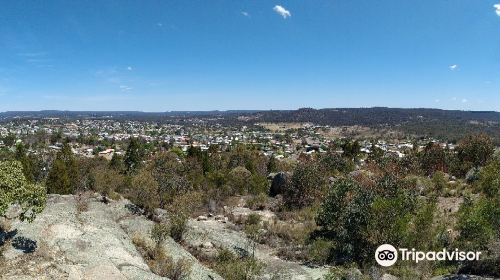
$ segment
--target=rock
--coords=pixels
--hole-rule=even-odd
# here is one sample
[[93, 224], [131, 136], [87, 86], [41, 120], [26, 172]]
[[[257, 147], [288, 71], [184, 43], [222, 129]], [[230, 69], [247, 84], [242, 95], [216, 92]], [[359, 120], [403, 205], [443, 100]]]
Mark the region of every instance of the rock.
[[118, 280], [124, 280], [128, 279], [123, 276], [118, 268], [112, 265], [108, 264], [103, 264], [105, 265], [96, 265], [96, 266], [85, 269], [82, 280], [83, 279], [97, 279]]
[[206, 249], [210, 249], [214, 248], [214, 246], [212, 242], [208, 241], [203, 243], [202, 243], [201, 247]]
[[445, 275], [441, 276], [436, 276], [430, 279], [433, 280], [492, 280], [496, 278], [484, 277], [477, 276], [471, 275]]
[[389, 274], [386, 273], [385, 275], [384, 273], [380, 279], [381, 280], [398, 280], [399, 278], [393, 275]]
[[[34, 252], [29, 255], [30, 262], [26, 262], [26, 248], [9, 246], [3, 248], [5, 258], [0, 266], [1, 279], [123, 279], [165, 279], [152, 272], [133, 243], [132, 238], [137, 236], [141, 238], [148, 244], [154, 243], [150, 237], [150, 232], [154, 222], [141, 215], [137, 215], [130, 203], [126, 200], [109, 201], [106, 205], [95, 198], [87, 198], [88, 206], [86, 211], [78, 211], [76, 199], [72, 196], [48, 195], [46, 209], [31, 223], [23, 223], [17, 220], [12, 224], [12, 228], [17, 230], [15, 237], [26, 241], [21, 244], [35, 244]], [[179, 244], [169, 237], [163, 245], [165, 251], [176, 261], [182, 258], [188, 259], [192, 264], [190, 279], [212, 279], [221, 280], [223, 279], [210, 269], [205, 267]]]
[[274, 177], [272, 181], [269, 196], [274, 197], [279, 194], [282, 194], [284, 188], [288, 181], [290, 177], [290, 174], [283, 172], [278, 172]]
[[231, 214], [233, 218], [233, 221], [235, 221], [238, 223], [245, 223], [248, 218], [248, 216], [253, 215], [251, 214], [259, 215], [261, 219], [261, 222], [265, 222], [269, 223], [273, 222], [276, 218], [276, 215], [272, 212], [268, 210], [257, 210], [255, 211], [245, 207], [236, 207], [232, 209]]
[[221, 215], [217, 215], [213, 218], [218, 221], [224, 220], [225, 216]]
[[204, 221], [208, 220], [207, 216], [201, 215], [197, 217], [197, 220], [200, 221]]
[[473, 167], [467, 172], [465, 177], [468, 184], [469, 182], [469, 184], [479, 179], [480, 168]]

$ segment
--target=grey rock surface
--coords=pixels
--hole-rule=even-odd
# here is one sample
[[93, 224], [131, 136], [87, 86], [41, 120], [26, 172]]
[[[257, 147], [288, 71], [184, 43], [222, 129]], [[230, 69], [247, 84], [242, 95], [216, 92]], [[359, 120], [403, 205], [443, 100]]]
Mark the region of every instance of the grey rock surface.
[[[49, 195], [46, 209], [31, 223], [22, 223], [16, 220], [11, 227], [17, 231], [13, 241], [17, 238], [26, 241], [17, 246], [4, 246], [3, 259], [0, 259], [0, 279], [137, 279], [165, 279], [151, 272], [148, 266], [132, 242], [132, 236], [136, 234], [148, 238], [153, 222], [131, 211], [127, 200], [113, 201], [108, 204], [104, 204], [94, 197], [87, 198], [87, 209], [80, 209], [74, 196]], [[222, 279], [217, 274], [201, 265], [198, 261], [173, 240], [169, 239], [165, 244], [165, 250], [174, 260], [183, 257], [188, 258], [192, 263], [191, 279]], [[26, 244], [31, 245], [35, 244], [36, 249], [26, 254]]]
[[261, 279], [273, 279], [279, 275], [279, 279], [302, 280], [310, 280], [323, 279], [323, 276], [328, 272], [328, 268], [324, 267], [314, 268], [295, 262], [286, 261], [277, 257], [273, 249], [267, 246], [259, 244], [255, 244], [242, 232], [234, 230], [234, 224], [230, 223], [226, 223], [213, 219], [202, 221], [191, 219], [188, 223], [188, 230], [184, 237], [186, 243], [193, 247], [203, 247], [203, 244], [210, 242], [215, 248], [223, 248], [231, 250], [236, 253], [246, 252], [254, 255], [257, 259], [266, 264], [265, 273]]

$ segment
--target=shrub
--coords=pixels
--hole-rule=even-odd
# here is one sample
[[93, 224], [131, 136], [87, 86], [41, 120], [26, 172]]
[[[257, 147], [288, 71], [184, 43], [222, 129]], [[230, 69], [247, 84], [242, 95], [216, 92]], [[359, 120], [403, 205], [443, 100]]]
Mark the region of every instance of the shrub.
[[265, 209], [268, 201], [268, 196], [264, 193], [260, 193], [260, 194], [252, 196], [251, 198], [247, 200], [246, 204], [250, 209], [255, 210], [261, 210]]
[[218, 254], [214, 268], [224, 279], [229, 280], [239, 280], [243, 279], [247, 280], [260, 279], [259, 277], [262, 273], [264, 266], [265, 265], [253, 257], [249, 256], [239, 257], [230, 251], [226, 249], [222, 249]]
[[181, 214], [182, 215], [176, 215], [170, 219], [170, 236], [176, 241], [181, 241], [183, 237], [183, 235], [186, 229], [187, 219], [187, 217]]
[[128, 197], [133, 203], [142, 208], [148, 213], [152, 213], [154, 209], [159, 207], [159, 199], [157, 195], [158, 185], [151, 173], [147, 169], [143, 169], [137, 174], [132, 177], [131, 183], [131, 187], [127, 195]]
[[186, 228], [187, 221], [190, 216], [202, 203], [202, 194], [198, 192], [190, 192], [180, 195], [176, 196], [173, 200], [171, 204], [167, 205], [167, 209], [170, 213], [170, 234], [173, 239], [177, 241], [181, 240]]
[[250, 184], [250, 180], [252, 176], [251, 172], [249, 171], [244, 167], [238, 166], [231, 170], [228, 175], [228, 184], [231, 189], [231, 193], [236, 193], [243, 194], [248, 192]]
[[354, 268], [332, 267], [329, 271], [324, 277], [324, 280], [361, 280], [370, 279], [367, 277], [362, 275], [360, 271]]
[[482, 197], [475, 201], [468, 199], [461, 207], [459, 211], [459, 216], [457, 224], [457, 228], [460, 233], [457, 240], [460, 246], [465, 249], [478, 250], [484, 250], [488, 249], [488, 244], [496, 237], [498, 242], [498, 236], [500, 236], [500, 214], [500, 197], [489, 199], [485, 197]]
[[500, 160], [498, 159], [492, 161], [487, 165], [483, 167], [479, 173], [479, 179], [478, 184], [481, 190], [489, 197], [496, 197], [500, 196]]
[[[185, 258], [182, 258], [176, 261], [170, 256], [168, 256], [162, 246], [157, 245], [153, 247], [148, 244], [147, 240], [138, 233], [135, 233], [132, 238], [133, 243], [145, 259], [152, 272], [160, 276], [175, 280], [180, 280], [189, 279], [191, 272], [192, 262]], [[164, 228], [157, 227], [157, 231], [161, 237], [165, 237], [163, 233], [164, 232]]]
[[432, 176], [432, 181], [434, 185], [434, 190], [435, 190], [437, 194], [441, 194], [446, 187], [448, 186], [447, 181], [445, 177], [445, 173], [441, 171], [436, 171]]
[[93, 187], [95, 191], [100, 193], [104, 197], [108, 197], [117, 190], [121, 189], [124, 184], [124, 176], [116, 170], [108, 168], [95, 168], [92, 172], [93, 183]]
[[313, 262], [321, 265], [326, 264], [330, 256], [331, 252], [333, 248], [333, 243], [330, 241], [326, 240], [322, 238], [318, 238], [311, 243], [308, 248], [307, 253], [308, 258]]
[[14, 161], [8, 161], [4, 162], [0, 162], [0, 216], [4, 215], [10, 205], [15, 203], [21, 206], [22, 211], [19, 217], [22, 221], [26, 220], [31, 221], [44, 209], [46, 201], [46, 190], [42, 187], [28, 182], [24, 176], [21, 163]]
[[297, 166], [289, 182], [285, 186], [283, 196], [285, 204], [288, 208], [300, 208], [310, 206], [323, 192], [326, 186], [326, 181], [323, 177], [317, 166], [313, 164], [303, 164]]
[[156, 246], [158, 246], [162, 244], [166, 239], [168, 236], [170, 232], [168, 226], [163, 223], [155, 223], [151, 230], [151, 239], [155, 242]]
[[321, 207], [316, 218], [316, 223], [323, 228], [321, 234], [332, 238], [330, 239], [337, 244], [335, 255], [337, 261], [341, 262], [366, 259], [370, 251], [369, 244], [365, 237], [366, 230], [370, 219], [370, 206], [373, 199], [373, 195], [371, 191], [360, 186], [352, 180], [343, 179], [337, 181], [330, 190]]

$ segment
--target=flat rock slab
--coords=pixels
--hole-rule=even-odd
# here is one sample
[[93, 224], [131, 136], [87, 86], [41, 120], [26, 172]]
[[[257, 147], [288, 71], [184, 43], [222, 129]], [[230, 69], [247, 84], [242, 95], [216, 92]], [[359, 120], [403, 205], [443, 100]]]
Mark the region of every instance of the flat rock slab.
[[[131, 241], [134, 233], [148, 238], [153, 223], [142, 216], [133, 214], [126, 206], [130, 203], [126, 200], [116, 201], [105, 204], [94, 198], [87, 198], [87, 209], [79, 211], [78, 203], [74, 196], [50, 195], [45, 210], [31, 223], [23, 223], [16, 221], [12, 224], [12, 228], [18, 230], [14, 238], [21, 238], [20, 245], [16, 247], [6, 244], [4, 252], [4, 259], [0, 259], [0, 279], [71, 279], [75, 280], [110, 279], [167, 279], [152, 273], [148, 266]], [[191, 279], [222, 279], [217, 274], [204, 267], [192, 256], [179, 245], [172, 240], [168, 240], [166, 251], [175, 259], [186, 257], [192, 261], [193, 265]], [[32, 252], [26, 254], [26, 245], [35, 244]]]

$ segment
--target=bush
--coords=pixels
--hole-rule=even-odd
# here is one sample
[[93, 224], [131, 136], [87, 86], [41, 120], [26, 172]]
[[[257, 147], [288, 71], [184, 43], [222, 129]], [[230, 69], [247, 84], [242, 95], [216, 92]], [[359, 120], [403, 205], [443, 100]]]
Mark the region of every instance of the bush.
[[447, 181], [445, 177], [445, 173], [441, 171], [436, 171], [432, 176], [432, 180], [434, 185], [434, 189], [436, 193], [437, 194], [441, 194], [446, 187], [448, 186]]
[[156, 246], [158, 246], [162, 244], [166, 239], [169, 235], [170, 231], [168, 227], [168, 226], [163, 223], [155, 223], [151, 230], [151, 239], [155, 242]]
[[498, 236], [500, 236], [500, 208], [500, 197], [489, 199], [485, 197], [482, 197], [475, 201], [468, 199], [461, 207], [459, 211], [459, 216], [457, 224], [457, 228], [460, 233], [457, 241], [461, 248], [473, 250], [487, 250], [490, 243], [496, 238], [498, 243]]
[[[188, 259], [184, 258], [174, 261], [172, 257], [167, 255], [163, 247], [158, 245], [153, 247], [149, 245], [146, 239], [139, 234], [135, 234], [132, 238], [133, 243], [145, 259], [152, 272], [160, 276], [175, 280], [180, 280], [189, 279], [191, 272], [192, 263]], [[159, 226], [156, 230], [160, 236], [164, 237], [164, 228]]]
[[304, 207], [312, 205], [315, 200], [324, 192], [326, 185], [326, 181], [322, 174], [316, 165], [312, 164], [303, 164], [296, 167], [290, 181], [285, 186], [283, 196], [284, 201], [286, 206], [291, 209]]
[[246, 201], [246, 206], [253, 210], [261, 210], [265, 209], [268, 201], [268, 196], [264, 193], [260, 193], [260, 194], [252, 196], [251, 198]]
[[373, 195], [371, 191], [360, 186], [352, 180], [343, 179], [337, 181], [331, 188], [320, 209], [316, 218], [316, 223], [322, 227], [321, 234], [333, 241], [337, 246], [335, 249], [335, 257], [337, 262], [356, 261], [361, 261], [367, 258], [371, 251], [371, 247], [365, 236], [370, 217], [370, 206], [373, 200]]
[[31, 221], [35, 218], [37, 214], [41, 213], [45, 206], [46, 200], [46, 190], [42, 187], [28, 182], [23, 173], [22, 164], [16, 161], [8, 161], [4, 162], [0, 162], [0, 216], [3, 216], [11, 204], [20, 204], [22, 211], [19, 217], [22, 221], [26, 220]]
[[329, 271], [324, 277], [324, 280], [365, 280], [370, 279], [367, 277], [362, 275], [362, 273], [358, 270], [354, 268], [353, 268], [332, 267]]
[[483, 167], [479, 173], [479, 179], [478, 184], [482, 192], [486, 194], [489, 197], [496, 197], [500, 196], [500, 160], [496, 160], [492, 161], [487, 165]]
[[218, 273], [222, 277], [227, 280], [239, 280], [243, 279], [247, 280], [260, 279], [259, 277], [262, 273], [264, 266], [264, 264], [260, 262], [253, 257], [249, 256], [239, 257], [230, 251], [226, 249], [222, 249], [218, 254], [214, 268]]
[[327, 263], [331, 253], [331, 251], [333, 248], [333, 243], [322, 238], [321, 238], [314, 240], [309, 246], [307, 251], [307, 255], [310, 259], [313, 262], [322, 265]]
[[153, 210], [159, 207], [159, 199], [157, 195], [158, 185], [151, 173], [147, 169], [143, 169], [137, 174], [133, 176], [131, 182], [131, 186], [127, 194], [128, 198], [135, 204], [140, 207], [144, 209], [147, 214], [153, 213]]
[[183, 237], [183, 235], [186, 229], [187, 219], [189, 219], [185, 216], [181, 214], [182, 215], [176, 215], [170, 219], [170, 236], [176, 241], [181, 241]]
[[201, 193], [197, 192], [190, 192], [174, 197], [174, 198], [171, 204], [167, 205], [167, 209], [170, 213], [170, 234], [173, 239], [177, 241], [181, 241], [186, 228], [187, 221], [190, 216], [202, 203], [202, 197]]

